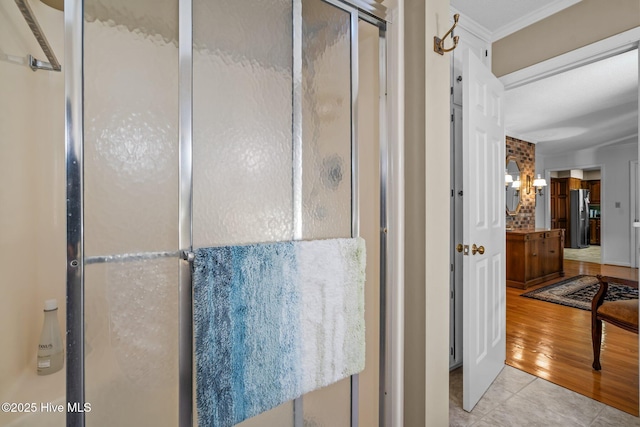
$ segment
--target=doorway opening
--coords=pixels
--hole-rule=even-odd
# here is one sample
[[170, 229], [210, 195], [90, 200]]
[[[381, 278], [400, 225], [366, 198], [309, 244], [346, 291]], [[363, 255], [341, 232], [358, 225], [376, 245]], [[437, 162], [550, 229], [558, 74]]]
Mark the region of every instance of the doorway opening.
[[[579, 63], [545, 74], [538, 69], [538, 79], [507, 90], [508, 109], [519, 108], [518, 116], [507, 117], [507, 128], [511, 125], [522, 139], [535, 142], [535, 169], [545, 178], [548, 185], [537, 202], [535, 213], [535, 225], [542, 229], [565, 229], [564, 262], [564, 277], [538, 284], [527, 289], [533, 290], [581, 275], [610, 275], [638, 280], [632, 236], [633, 207], [637, 192], [629, 183], [633, 172], [629, 159], [638, 159], [638, 54], [634, 45], [612, 50], [583, 65]], [[507, 364], [630, 413], [638, 415], [638, 382], [633, 382], [622, 400], [612, 397], [622, 385], [613, 384], [612, 377], [638, 378], [638, 338], [609, 330], [610, 357], [615, 357], [613, 347], [625, 339], [630, 359], [611, 363], [609, 375], [593, 376], [591, 366], [590, 312], [544, 302], [534, 303], [520, 296], [524, 291], [507, 289]], [[538, 102], [553, 115], [553, 109], [561, 103], [560, 99], [576, 101], [575, 88], [566, 84], [567, 78], [577, 83], [582, 80], [585, 106], [563, 106], [573, 114], [545, 124], [518, 122], [515, 118], [539, 116], [521, 105]], [[589, 87], [596, 87], [601, 67], [606, 67], [608, 63], [628, 64], [616, 67], [625, 74], [627, 83], [618, 92], [615, 100], [607, 101]], [[571, 198], [579, 193], [583, 203], [574, 207]], [[569, 377], [590, 378], [583, 384], [573, 383]], [[580, 221], [584, 226], [575, 228], [571, 223]], [[517, 316], [523, 310], [531, 314], [525, 317]], [[512, 76], [505, 76], [505, 80], [512, 81]]]
[[[590, 172], [600, 170], [601, 197], [599, 213], [592, 213], [587, 209], [588, 220], [600, 218], [600, 234], [601, 262], [594, 263], [566, 260], [565, 266], [573, 265], [571, 269], [565, 268], [567, 274], [609, 274], [620, 277], [628, 275], [637, 280], [637, 263], [636, 244], [629, 236], [636, 234], [630, 226], [634, 220], [632, 207], [637, 204], [637, 190], [628, 182], [637, 183], [628, 159], [638, 159], [638, 137], [636, 132], [625, 136], [600, 136], [600, 142], [585, 148], [562, 148], [560, 144], [552, 145], [551, 140], [543, 143], [542, 138], [536, 139], [535, 171], [540, 174], [550, 183], [554, 172], [578, 169]], [[637, 52], [635, 44], [630, 46], [619, 46], [604, 53], [588, 53], [589, 60], [572, 60], [573, 65], [564, 64], [552, 70], [537, 70], [534, 77], [519, 80], [510, 75], [503, 80], [507, 88], [507, 105], [509, 105], [509, 89], [516, 89], [573, 68], [628, 52], [635, 56], [635, 91], [631, 91], [634, 98], [621, 107], [624, 113], [614, 114], [613, 120], [633, 119], [638, 126]], [[548, 348], [556, 349], [563, 345], [563, 340], [552, 342], [547, 349], [534, 341], [528, 344], [532, 359], [531, 370], [543, 378], [551, 380], [549, 376], [544, 375], [545, 370], [558, 361], [557, 355], [547, 352]], [[547, 187], [541, 196], [536, 197], [534, 227], [551, 229], [551, 188]], [[587, 369], [577, 376], [589, 376], [591, 363], [590, 358], [590, 334], [584, 326], [580, 333], [588, 332], [581, 340], [587, 343], [586, 350], [579, 352], [584, 360], [580, 361], [569, 359], [568, 365], [584, 364]], [[528, 330], [540, 330], [540, 325], [549, 321], [558, 326], [563, 316], [552, 315], [547, 321], [527, 317], [523, 332], [526, 336]], [[462, 311], [453, 298], [452, 305], [451, 342], [457, 346], [461, 323], [454, 317]], [[507, 356], [516, 361], [525, 358], [522, 342], [508, 341]], [[638, 370], [637, 339], [635, 339], [634, 353], [630, 376], [636, 378]], [[465, 350], [458, 346], [452, 352], [451, 367], [460, 366], [460, 359], [455, 359]], [[615, 248], [606, 242], [616, 235], [624, 236], [623, 242]], [[457, 286], [457, 281], [452, 280], [452, 295], [462, 299], [461, 288]], [[461, 211], [452, 200], [452, 210], [456, 223]], [[521, 294], [507, 290], [507, 306], [509, 310], [510, 293], [517, 300]], [[455, 181], [461, 173], [460, 167], [453, 167], [452, 174]], [[452, 276], [460, 276], [457, 263], [452, 263]], [[452, 229], [452, 248], [460, 242]], [[453, 105], [453, 116], [461, 114], [462, 108]], [[453, 164], [459, 166], [458, 154], [452, 151]], [[507, 327], [508, 335], [512, 324], [507, 310]], [[637, 382], [629, 393], [637, 398]], [[585, 316], [577, 325], [589, 324], [589, 319]], [[615, 221], [614, 216], [624, 211], [626, 205], [627, 212]], [[453, 133], [459, 132], [455, 120]], [[599, 180], [589, 176], [584, 181]], [[567, 380], [563, 386], [571, 389]], [[527, 139], [525, 135], [519, 134], [515, 136]], [[622, 157], [624, 162], [613, 163]], [[517, 369], [527, 370], [522, 364]], [[610, 265], [601, 267], [602, 261]], [[629, 112], [630, 105], [636, 107]], [[592, 115], [584, 120], [594, 119]], [[618, 226], [623, 231], [619, 234]], [[603, 385], [599, 382], [598, 389]], [[562, 129], [567, 132], [572, 129]], [[611, 221], [609, 225], [604, 220]], [[590, 268], [590, 263], [596, 267]]]

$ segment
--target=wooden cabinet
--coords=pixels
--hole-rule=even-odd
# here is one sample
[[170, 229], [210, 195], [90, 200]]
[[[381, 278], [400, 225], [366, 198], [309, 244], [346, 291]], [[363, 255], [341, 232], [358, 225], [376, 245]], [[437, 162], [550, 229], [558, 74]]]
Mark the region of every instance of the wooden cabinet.
[[593, 245], [600, 245], [600, 219], [598, 218], [591, 218], [590, 221], [590, 231], [589, 229], [590, 237], [590, 244]]
[[566, 179], [568, 180], [568, 184], [569, 190], [577, 189], [581, 189], [582, 187], [582, 180], [577, 178], [560, 178], [562, 179]]
[[565, 229], [565, 241], [570, 244], [569, 226], [570, 224], [570, 190], [572, 186], [580, 185], [579, 180], [572, 178], [552, 178], [551, 181], [550, 204], [551, 212], [551, 229]]
[[563, 264], [564, 230], [560, 229], [550, 230], [514, 230], [506, 233], [506, 282], [508, 286], [525, 289], [531, 286], [557, 277], [564, 276]]
[[588, 183], [588, 188], [590, 192], [590, 200], [591, 204], [595, 204], [599, 205], [601, 202], [601, 184], [600, 180], [589, 180]]
[[545, 233], [545, 237], [541, 240], [542, 244], [540, 252], [541, 261], [542, 265], [538, 271], [540, 275], [546, 277], [557, 273], [557, 276], [564, 275], [563, 266], [564, 236], [564, 230], [552, 230]]
[[556, 179], [551, 179], [548, 187], [550, 196], [550, 205], [551, 227], [552, 229], [563, 228], [558, 226], [558, 196], [560, 184]]

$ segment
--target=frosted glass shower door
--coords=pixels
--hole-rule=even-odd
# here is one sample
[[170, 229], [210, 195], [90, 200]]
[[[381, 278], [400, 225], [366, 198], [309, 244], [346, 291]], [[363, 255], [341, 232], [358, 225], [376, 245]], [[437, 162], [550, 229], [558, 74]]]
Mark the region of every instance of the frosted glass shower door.
[[178, 258], [137, 259], [128, 255], [178, 251], [178, 55], [177, 40], [178, 17], [176, 0], [119, 3], [97, 0], [86, 0], [85, 4], [84, 31], [84, 145], [85, 351], [85, 401], [91, 405], [91, 411], [85, 414], [87, 426], [119, 425], [124, 426], [139, 425], [178, 426]]
[[[86, 425], [129, 425], [188, 426], [195, 397], [191, 385], [191, 294], [188, 258], [189, 250], [212, 246], [347, 237], [359, 235], [359, 167], [356, 95], [358, 91], [358, 11], [337, 0], [192, 0], [146, 0], [131, 2], [85, 0], [76, 17], [82, 38], [83, 87], [81, 141], [73, 146], [82, 150], [81, 155], [67, 148], [68, 181], [82, 189], [78, 225], [68, 237], [68, 269], [75, 273], [67, 283], [76, 308], [82, 303], [80, 335], [84, 340], [82, 397], [92, 408], [86, 415]], [[346, 379], [242, 422], [240, 426], [350, 426], [357, 378], [353, 383]], [[361, 173], [372, 181], [367, 190], [378, 187], [379, 174]], [[365, 236], [375, 244], [377, 228], [374, 224]], [[368, 154], [378, 154], [373, 136]], [[377, 156], [366, 156], [374, 170]], [[366, 118], [375, 118], [377, 110], [372, 108]], [[381, 204], [373, 197], [369, 207]], [[370, 388], [378, 380], [363, 382]], [[194, 404], [194, 426], [198, 422]]]
[[[193, 6], [193, 248], [261, 242], [285, 241], [293, 238], [292, 191], [292, 36], [292, 4], [290, 0], [272, 0], [267, 2], [247, 0], [195, 0]], [[293, 426], [293, 404], [288, 402], [272, 410], [242, 422], [240, 426]]]
[[[302, 223], [302, 239], [350, 237], [354, 234], [352, 216], [352, 200], [355, 195], [352, 186], [352, 136], [355, 132], [352, 128], [353, 115], [352, 78], [352, 62], [352, 13], [322, 0], [307, 0], [302, 2], [302, 201], [303, 208]], [[351, 380], [347, 379], [307, 394], [303, 398], [304, 424], [320, 427], [349, 427], [351, 418]]]
[[[264, 2], [245, 0], [196, 0], [194, 4], [193, 51], [193, 145], [194, 160], [193, 235], [194, 248], [232, 244], [348, 237], [352, 235], [352, 76], [351, 71], [352, 13], [320, 0], [275, 0]], [[350, 425], [350, 383], [348, 379], [303, 398], [305, 424], [336, 427]], [[244, 422], [240, 426], [294, 426], [293, 402], [288, 402], [274, 409]]]
[[292, 86], [292, 9], [290, 0], [274, 0], [266, 2], [247, 0], [195, 0], [193, 6], [193, 158], [194, 191], [193, 247], [288, 240], [292, 238], [292, 140], [291, 136], [292, 120], [291, 90]]

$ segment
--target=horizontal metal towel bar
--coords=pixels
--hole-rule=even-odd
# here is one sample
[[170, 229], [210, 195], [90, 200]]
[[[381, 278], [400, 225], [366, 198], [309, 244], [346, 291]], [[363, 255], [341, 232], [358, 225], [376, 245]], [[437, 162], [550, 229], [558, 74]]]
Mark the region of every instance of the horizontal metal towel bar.
[[187, 261], [192, 262], [195, 256], [193, 252], [189, 251], [171, 251], [167, 252], [148, 252], [144, 253], [122, 254], [86, 257], [83, 263], [86, 265], [102, 263], [130, 262], [162, 258], [171, 258], [173, 257], [180, 258]]

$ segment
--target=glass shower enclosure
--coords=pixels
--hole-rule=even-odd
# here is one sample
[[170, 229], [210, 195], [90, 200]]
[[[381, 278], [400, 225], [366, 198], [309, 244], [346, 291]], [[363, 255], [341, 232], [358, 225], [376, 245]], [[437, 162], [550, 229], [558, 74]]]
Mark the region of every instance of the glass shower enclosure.
[[[67, 240], [67, 402], [78, 410], [67, 412], [67, 425], [198, 425], [194, 392], [191, 269], [193, 249], [220, 245], [362, 236], [367, 240], [367, 367], [363, 373], [306, 395], [244, 422], [241, 426], [357, 426], [362, 413], [374, 413], [377, 425], [380, 379], [381, 296], [384, 292], [384, 253], [386, 161], [378, 123], [384, 103], [380, 88], [384, 78], [384, 9], [378, 2], [323, 0], [241, 0], [65, 1], [65, 33]], [[367, 43], [359, 51], [359, 39]]]

